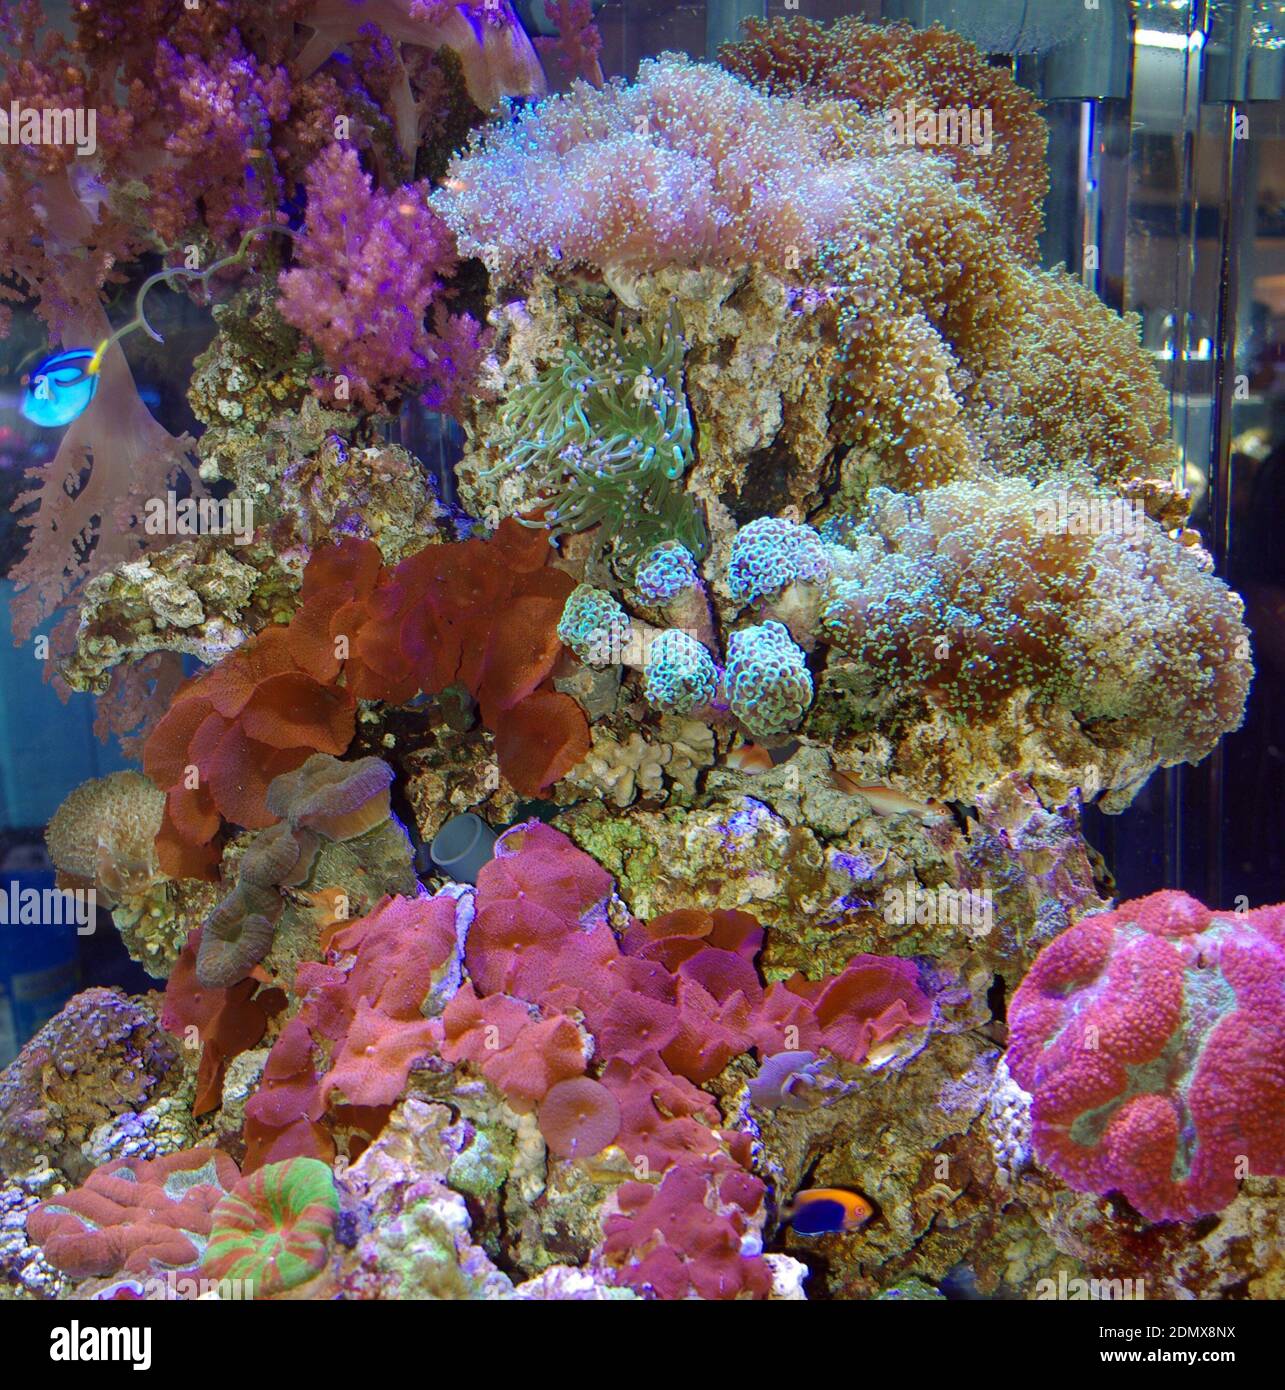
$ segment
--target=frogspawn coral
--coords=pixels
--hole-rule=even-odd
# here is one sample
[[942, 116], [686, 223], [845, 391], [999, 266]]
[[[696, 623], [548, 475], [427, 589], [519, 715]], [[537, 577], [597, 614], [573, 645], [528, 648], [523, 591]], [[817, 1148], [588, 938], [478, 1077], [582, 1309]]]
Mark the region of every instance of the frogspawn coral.
[[1033, 1144], [1038, 1160], [1080, 1191], [1119, 1191], [1150, 1221], [1190, 1220], [1222, 1209], [1235, 1197], [1241, 1177], [1285, 1174], [1285, 905], [1238, 913], [1212, 911], [1181, 892], [1163, 891], [1083, 919], [1046, 946], [1017, 990], [1009, 1010], [1008, 1067], [1014, 1079], [1032, 1095]]
[[868, 699], [907, 707], [926, 697], [958, 721], [990, 718], [1006, 700], [1023, 689], [1046, 720], [1068, 711], [1093, 749], [1126, 751], [1137, 765], [1120, 778], [1125, 803], [1154, 767], [1202, 759], [1241, 720], [1252, 670], [1242, 602], [1202, 562], [1199, 554], [1166, 535], [1155, 521], [1128, 513], [1128, 524], [1090, 533], [1057, 523], [1059, 499], [1095, 496], [1010, 479], [956, 483], [915, 496], [876, 490], [867, 517], [829, 550], [834, 570], [821, 596], [821, 637], [853, 660], [846, 674]]

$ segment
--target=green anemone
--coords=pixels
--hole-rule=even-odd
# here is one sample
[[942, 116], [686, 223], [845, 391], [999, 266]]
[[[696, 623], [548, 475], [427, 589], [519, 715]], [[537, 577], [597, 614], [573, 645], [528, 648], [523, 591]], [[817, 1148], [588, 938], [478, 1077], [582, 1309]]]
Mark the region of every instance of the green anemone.
[[504, 458], [484, 478], [532, 472], [544, 497], [543, 517], [523, 524], [548, 527], [553, 537], [601, 526], [599, 546], [614, 544], [617, 562], [631, 570], [657, 544], [676, 540], [699, 559], [709, 544], [701, 512], [681, 482], [693, 458], [692, 423], [683, 384], [684, 341], [677, 309], [673, 307], [658, 332], [639, 330], [630, 337], [619, 323], [584, 346], [566, 346], [560, 360], [533, 381], [516, 387], [500, 414], [500, 423], [512, 441]]

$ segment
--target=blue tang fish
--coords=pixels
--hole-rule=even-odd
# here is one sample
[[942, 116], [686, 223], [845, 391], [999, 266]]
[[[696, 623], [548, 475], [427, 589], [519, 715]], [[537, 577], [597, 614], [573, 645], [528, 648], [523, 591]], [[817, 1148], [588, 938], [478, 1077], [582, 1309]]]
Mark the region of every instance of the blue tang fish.
[[46, 357], [29, 375], [21, 408], [22, 415], [36, 425], [47, 428], [57, 428], [69, 424], [83, 414], [95, 396], [100, 380], [101, 363], [107, 343], [103, 343], [97, 349], [77, 348], [59, 352]]

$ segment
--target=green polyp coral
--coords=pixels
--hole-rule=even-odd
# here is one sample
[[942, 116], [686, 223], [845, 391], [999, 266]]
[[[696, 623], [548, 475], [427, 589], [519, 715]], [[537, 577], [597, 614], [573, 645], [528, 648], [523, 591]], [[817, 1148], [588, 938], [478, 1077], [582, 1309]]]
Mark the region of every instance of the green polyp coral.
[[655, 545], [675, 539], [698, 558], [704, 555], [708, 541], [703, 518], [694, 500], [685, 491], [681, 481], [693, 458], [691, 418], [684, 392], [682, 326], [675, 307], [658, 331], [628, 335], [618, 320], [610, 333], [599, 329], [587, 344], [564, 347], [561, 360], [530, 383], [517, 386], [500, 412], [500, 424], [512, 442], [500, 464], [481, 476], [489, 480], [516, 473], [534, 472], [546, 497], [540, 517], [523, 520], [526, 525], [547, 527], [553, 537], [599, 527], [598, 548], [614, 544], [617, 562], [631, 570]]

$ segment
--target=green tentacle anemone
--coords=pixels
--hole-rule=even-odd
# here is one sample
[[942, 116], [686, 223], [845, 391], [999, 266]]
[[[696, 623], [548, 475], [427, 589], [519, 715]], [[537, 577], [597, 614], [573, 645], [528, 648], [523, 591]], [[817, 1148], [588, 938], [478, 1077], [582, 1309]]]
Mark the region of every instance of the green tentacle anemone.
[[616, 562], [630, 571], [656, 544], [677, 540], [699, 559], [709, 544], [701, 512], [681, 482], [692, 460], [692, 423], [684, 392], [682, 325], [674, 306], [658, 332], [627, 335], [620, 322], [587, 345], [565, 347], [561, 360], [534, 380], [515, 388], [500, 414], [500, 423], [513, 442], [502, 460], [484, 478], [533, 471], [546, 498], [542, 517], [523, 524], [548, 527], [552, 538], [601, 526], [599, 546], [614, 545]]

